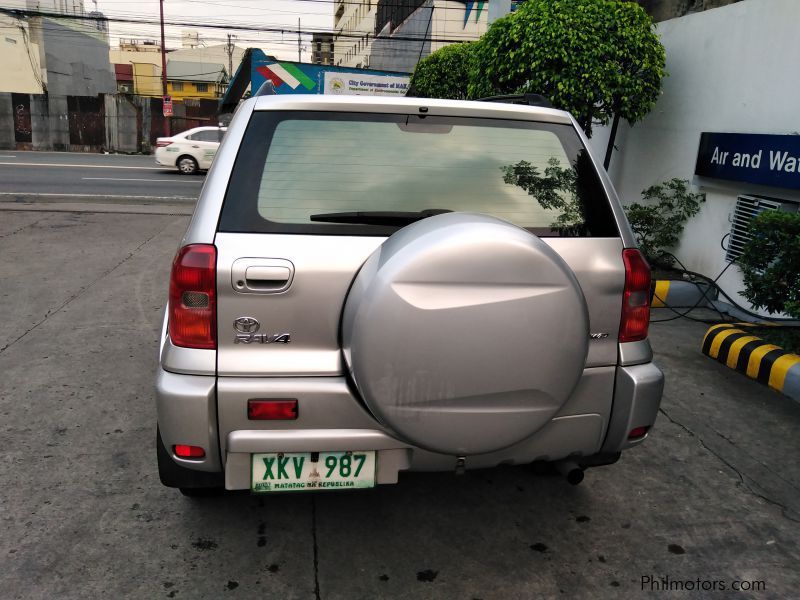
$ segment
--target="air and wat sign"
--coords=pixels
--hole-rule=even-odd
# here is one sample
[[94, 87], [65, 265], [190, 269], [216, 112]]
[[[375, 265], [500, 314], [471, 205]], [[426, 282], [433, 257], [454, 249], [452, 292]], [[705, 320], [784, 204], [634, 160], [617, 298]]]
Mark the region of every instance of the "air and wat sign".
[[746, 182], [773, 187], [800, 189], [800, 135], [740, 134], [703, 132], [701, 136], [696, 165], [695, 174], [704, 177]]

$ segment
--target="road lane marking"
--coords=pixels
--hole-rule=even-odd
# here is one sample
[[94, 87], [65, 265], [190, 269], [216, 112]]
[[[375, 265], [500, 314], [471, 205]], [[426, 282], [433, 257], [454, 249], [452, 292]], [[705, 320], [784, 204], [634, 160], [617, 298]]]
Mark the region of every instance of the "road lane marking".
[[36, 198], [39, 197], [65, 197], [88, 198], [128, 199], [155, 200], [179, 200], [196, 201], [198, 197], [172, 196], [154, 196], [132, 195], [93, 194], [79, 193], [51, 193], [29, 192], [0, 192], [0, 197], [5, 196], [28, 197]]
[[[17, 158], [17, 156], [15, 155], [0, 155], [0, 158]], [[13, 164], [18, 164], [16, 163], [15, 163]]]
[[19, 166], [54, 167], [85, 168], [118, 169], [149, 170], [163, 171], [170, 170], [168, 167], [154, 167], [132, 166], [97, 165], [69, 163], [34, 163], [12, 162], [0, 162], [0, 165], [20, 167]]
[[186, 206], [163, 204], [122, 204], [94, 203], [63, 203], [59, 202], [51, 203], [28, 203], [6, 202], [0, 201], [0, 214], [4, 211], [65, 212], [90, 213], [144, 214], [171, 215], [191, 215], [193, 210], [191, 206]]
[[132, 178], [125, 178], [103, 177], [82, 177], [81, 180], [93, 180], [116, 181], [127, 181], [150, 182], [179, 183], [188, 184], [203, 183], [200, 180], [196, 181], [176, 180], [156, 179]]

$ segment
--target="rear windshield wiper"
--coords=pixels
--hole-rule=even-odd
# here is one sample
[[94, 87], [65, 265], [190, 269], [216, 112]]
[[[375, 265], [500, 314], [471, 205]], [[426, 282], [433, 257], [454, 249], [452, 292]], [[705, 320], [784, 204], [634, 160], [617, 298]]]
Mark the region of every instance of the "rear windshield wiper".
[[435, 215], [452, 212], [446, 209], [427, 209], [416, 212], [390, 211], [367, 211], [324, 213], [311, 215], [309, 219], [313, 222], [347, 223], [392, 226], [403, 226]]

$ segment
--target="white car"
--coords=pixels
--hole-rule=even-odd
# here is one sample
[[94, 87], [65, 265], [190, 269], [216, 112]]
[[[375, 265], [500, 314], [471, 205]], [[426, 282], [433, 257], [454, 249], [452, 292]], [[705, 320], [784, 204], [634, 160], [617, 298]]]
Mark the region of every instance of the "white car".
[[177, 168], [181, 174], [194, 174], [201, 170], [209, 169], [227, 128], [215, 127], [197, 127], [169, 137], [161, 137], [156, 140], [155, 160], [158, 165]]

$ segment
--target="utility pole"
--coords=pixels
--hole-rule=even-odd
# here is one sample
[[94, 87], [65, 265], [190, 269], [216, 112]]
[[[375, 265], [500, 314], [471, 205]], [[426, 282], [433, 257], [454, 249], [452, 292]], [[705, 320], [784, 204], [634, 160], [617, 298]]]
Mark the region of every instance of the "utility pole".
[[226, 52], [228, 56], [228, 64], [229, 68], [228, 73], [230, 79], [234, 78], [233, 77], [232, 68], [232, 58], [234, 46], [232, 39], [236, 37], [229, 33], [228, 32], [227, 37], [228, 41], [226, 47]]
[[302, 19], [298, 18], [298, 62], [302, 62], [301, 55], [301, 24], [301, 20]]
[[[160, 4], [160, 20], [161, 42], [162, 81], [162, 107], [168, 95], [167, 78], [167, 67], [165, 41], [164, 22], [164, 13], [163, 6], [164, 0], [159, 0]], [[164, 117], [164, 135], [167, 137], [171, 135], [171, 128], [170, 117]]]

